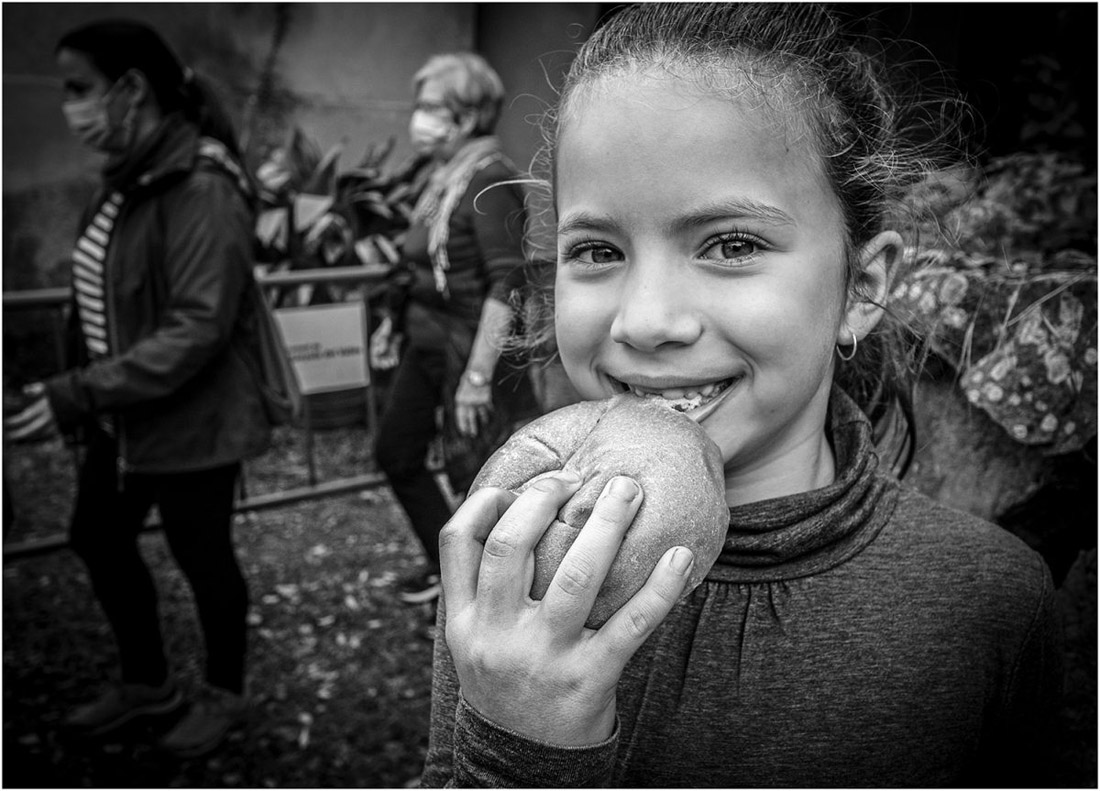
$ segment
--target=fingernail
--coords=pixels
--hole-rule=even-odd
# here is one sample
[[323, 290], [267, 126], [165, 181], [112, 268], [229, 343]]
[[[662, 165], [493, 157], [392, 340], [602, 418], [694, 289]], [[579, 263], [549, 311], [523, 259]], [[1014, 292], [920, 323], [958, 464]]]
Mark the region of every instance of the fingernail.
[[670, 560], [670, 567], [678, 574], [686, 574], [692, 564], [694, 559], [693, 554], [690, 550], [684, 547], [676, 547]]
[[572, 470], [562, 469], [556, 473], [556, 477], [564, 483], [571, 485], [581, 482], [581, 478], [579, 474]]
[[530, 484], [530, 488], [543, 492], [553, 494], [557, 488], [556, 476], [546, 476], [534, 481]]
[[628, 501], [632, 500], [639, 494], [639, 488], [636, 482], [629, 477], [621, 476], [614, 477], [610, 484], [610, 494], [614, 495]]
[[537, 480], [531, 483], [531, 487], [547, 493], [554, 493], [558, 486], [574, 487], [581, 482], [580, 476], [572, 471], [561, 470], [542, 474]]

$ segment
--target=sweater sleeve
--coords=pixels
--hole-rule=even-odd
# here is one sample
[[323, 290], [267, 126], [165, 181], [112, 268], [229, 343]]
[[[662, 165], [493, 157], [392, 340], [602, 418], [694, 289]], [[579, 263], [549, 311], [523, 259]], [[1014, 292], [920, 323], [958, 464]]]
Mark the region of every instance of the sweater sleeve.
[[165, 304], [156, 330], [120, 353], [50, 379], [46, 384], [51, 404], [63, 430], [91, 413], [121, 408], [159, 398], [174, 392], [201, 370], [229, 342], [251, 261], [251, 238], [249, 213], [235, 187], [220, 175], [204, 174], [189, 179], [183, 189], [166, 201], [163, 211], [165, 222], [162, 266], [166, 285]]
[[549, 788], [554, 787], [607, 787], [610, 783], [618, 747], [619, 727], [607, 740], [596, 745], [580, 747], [560, 747], [527, 738], [513, 731], [499, 726], [482, 716], [462, 698], [458, 679], [445, 639], [445, 607], [441, 597], [437, 619], [437, 635], [434, 647], [431, 719], [426, 765], [420, 781], [421, 787]]
[[488, 283], [487, 297], [507, 303], [514, 273], [524, 265], [523, 236], [526, 218], [521, 190], [517, 185], [505, 183], [510, 174], [502, 168], [490, 166], [475, 175], [466, 194], [472, 198], [473, 227]]

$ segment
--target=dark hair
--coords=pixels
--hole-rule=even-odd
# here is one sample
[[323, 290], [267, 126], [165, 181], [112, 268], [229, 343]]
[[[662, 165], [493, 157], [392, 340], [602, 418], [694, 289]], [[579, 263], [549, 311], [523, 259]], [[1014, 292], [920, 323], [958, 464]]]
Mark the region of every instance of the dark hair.
[[[658, 70], [693, 81], [712, 92], [755, 99], [758, 107], [807, 134], [842, 208], [846, 234], [846, 289], [857, 297], [865, 293], [866, 279], [858, 257], [859, 247], [908, 213], [913, 233], [921, 225], [906, 197], [912, 188], [961, 154], [962, 146], [949, 135], [960, 130], [965, 106], [957, 97], [921, 103], [899, 93], [891, 78], [898, 67], [886, 68], [881, 43], [876, 50], [843, 30], [838, 18], [825, 7], [806, 4], [737, 3], [641, 3], [618, 10], [579, 50], [562, 88], [557, 107], [543, 119], [545, 146], [534, 163], [546, 185], [554, 186], [557, 141], [584, 89], [603, 76]], [[837, 362], [836, 379], [876, 423], [878, 440], [889, 431], [895, 446], [895, 470], [905, 472], [915, 448], [911, 390], [928, 349], [917, 331], [888, 311], [874, 331], [860, 342], [853, 360]], [[553, 311], [535, 301], [527, 321], [545, 321]], [[894, 282], [904, 262], [895, 263]]]
[[130, 70], [140, 71], [147, 79], [156, 102], [164, 114], [179, 112], [198, 125], [201, 133], [219, 139], [235, 156], [240, 154], [233, 125], [211, 85], [184, 65], [160, 35], [148, 25], [129, 19], [108, 19], [93, 22], [71, 30], [60, 38], [55, 50], [70, 49], [86, 55], [98, 71], [110, 80], [117, 80]]

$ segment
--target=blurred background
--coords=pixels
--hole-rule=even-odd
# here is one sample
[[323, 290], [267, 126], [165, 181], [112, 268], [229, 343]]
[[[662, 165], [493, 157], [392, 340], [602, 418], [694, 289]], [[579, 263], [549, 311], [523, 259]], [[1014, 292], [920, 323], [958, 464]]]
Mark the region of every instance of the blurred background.
[[[123, 15], [145, 20], [161, 30], [187, 64], [218, 81], [241, 129], [253, 165], [286, 140], [289, 131], [299, 127], [324, 152], [340, 145], [339, 169], [352, 169], [370, 147], [396, 141], [387, 164], [395, 166], [409, 154], [406, 129], [411, 108], [411, 76], [431, 53], [471, 49], [485, 56], [503, 78], [510, 99], [498, 129], [506, 151], [523, 168], [541, 142], [534, 120], [554, 98], [554, 88], [578, 46], [612, 5], [595, 3], [73, 3], [9, 3], [3, 8], [3, 289], [65, 283], [66, 273], [57, 270], [75, 223], [75, 213], [93, 182], [95, 159], [71, 142], [59, 110], [60, 90], [52, 53], [58, 37], [71, 27], [96, 18]], [[989, 155], [1003, 155], [1040, 144], [1071, 147], [1095, 159], [1096, 71], [1095, 11], [1090, 4], [887, 4], [838, 5], [868, 32], [911, 40], [898, 55], [925, 61], [925, 73], [942, 67], [952, 73], [985, 120], [985, 141]]]

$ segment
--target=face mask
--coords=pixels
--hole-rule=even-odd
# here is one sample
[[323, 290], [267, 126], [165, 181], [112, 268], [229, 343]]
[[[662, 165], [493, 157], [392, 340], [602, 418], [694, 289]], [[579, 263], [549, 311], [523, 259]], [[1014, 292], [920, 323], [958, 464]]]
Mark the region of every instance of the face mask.
[[109, 126], [105, 97], [92, 97], [83, 99], [64, 102], [61, 107], [70, 131], [87, 147], [98, 148], [98, 143], [106, 136]]
[[415, 149], [426, 151], [433, 151], [453, 139], [457, 133], [457, 126], [454, 122], [441, 118], [437, 115], [425, 110], [415, 110], [412, 116], [409, 129], [411, 141]]
[[[113, 152], [127, 149], [132, 141], [134, 104], [128, 108], [125, 116], [117, 127], [112, 127], [108, 111], [109, 101], [118, 81], [103, 95], [65, 102], [60, 107], [70, 130], [85, 146], [102, 151]], [[122, 132], [122, 137], [119, 141], [110, 140], [118, 130]]]

